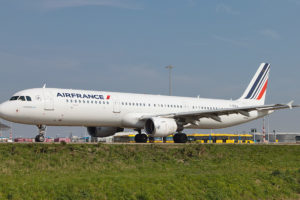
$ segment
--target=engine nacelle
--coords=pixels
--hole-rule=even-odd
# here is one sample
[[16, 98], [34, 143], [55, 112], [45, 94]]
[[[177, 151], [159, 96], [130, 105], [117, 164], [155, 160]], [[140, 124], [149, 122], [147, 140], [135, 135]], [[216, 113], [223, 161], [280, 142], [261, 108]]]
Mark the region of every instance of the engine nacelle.
[[106, 137], [114, 135], [115, 133], [124, 131], [124, 128], [108, 127], [87, 127], [88, 133], [93, 137]]
[[178, 127], [178, 126], [175, 120], [173, 119], [166, 118], [154, 117], [155, 118], [148, 119], [145, 124], [145, 132], [149, 135], [157, 137], [163, 137], [173, 134], [177, 131]]

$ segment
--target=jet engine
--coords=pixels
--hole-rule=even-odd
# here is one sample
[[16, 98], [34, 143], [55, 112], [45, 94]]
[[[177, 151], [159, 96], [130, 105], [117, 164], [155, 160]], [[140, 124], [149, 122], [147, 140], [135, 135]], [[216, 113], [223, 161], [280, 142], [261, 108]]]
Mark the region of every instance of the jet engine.
[[166, 118], [154, 117], [155, 118], [148, 119], [145, 124], [145, 132], [149, 135], [159, 137], [163, 137], [173, 134], [177, 131], [178, 127], [178, 126], [175, 120], [173, 119]]
[[88, 133], [93, 137], [106, 137], [114, 135], [115, 133], [124, 131], [124, 128], [108, 127], [87, 127]]

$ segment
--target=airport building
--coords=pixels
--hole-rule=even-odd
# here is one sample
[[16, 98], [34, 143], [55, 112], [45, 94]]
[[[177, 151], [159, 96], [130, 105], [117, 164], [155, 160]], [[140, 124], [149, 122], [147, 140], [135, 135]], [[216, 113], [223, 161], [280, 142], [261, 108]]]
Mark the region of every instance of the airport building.
[[[274, 143], [274, 142], [283, 143], [295, 143], [300, 142], [300, 133], [284, 132], [280, 132], [276, 133], [272, 132], [273, 133], [266, 133], [265, 135], [265, 139], [266, 141]], [[254, 142], [255, 141], [259, 143], [259, 142], [263, 142], [263, 134], [261, 133], [253, 133], [254, 138]]]
[[2, 134], [11, 130], [11, 127], [8, 126], [0, 122], [0, 142], [12, 142], [12, 138], [11, 137], [12, 137], [10, 134], [10, 137], [6, 137], [2, 136], [5, 134]]

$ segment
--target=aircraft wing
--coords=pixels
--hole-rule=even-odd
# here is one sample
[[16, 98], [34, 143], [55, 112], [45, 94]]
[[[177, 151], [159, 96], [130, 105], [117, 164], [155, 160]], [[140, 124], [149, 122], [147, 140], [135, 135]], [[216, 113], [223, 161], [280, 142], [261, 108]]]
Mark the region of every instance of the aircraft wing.
[[221, 109], [205, 111], [195, 111], [187, 112], [173, 113], [157, 115], [147, 115], [141, 116], [140, 120], [146, 120], [153, 117], [162, 117], [178, 119], [186, 119], [193, 120], [191, 119], [197, 120], [201, 118], [210, 118], [216, 121], [221, 122], [221, 120], [220, 116], [234, 114], [241, 114], [247, 117], [251, 116], [250, 115], [249, 112], [254, 111], [271, 111], [283, 109], [290, 109], [298, 107], [300, 107], [300, 105], [292, 105], [293, 101], [289, 102], [291, 103], [285, 104], [274, 104], [270, 105], [254, 106], [244, 107], [225, 109]]

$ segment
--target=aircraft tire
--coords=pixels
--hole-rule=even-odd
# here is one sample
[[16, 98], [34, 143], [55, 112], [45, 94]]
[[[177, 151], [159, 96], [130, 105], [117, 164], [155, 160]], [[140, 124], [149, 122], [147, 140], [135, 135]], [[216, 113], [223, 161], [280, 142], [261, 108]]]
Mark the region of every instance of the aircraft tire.
[[147, 143], [148, 137], [146, 134], [137, 134], [135, 137], [135, 142], [138, 143]]
[[44, 135], [37, 135], [35, 139], [35, 142], [44, 142], [45, 140], [45, 139]]
[[173, 136], [174, 143], [186, 143], [188, 139], [186, 134], [182, 133], [178, 133]]

